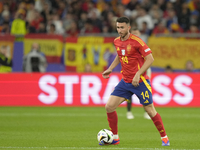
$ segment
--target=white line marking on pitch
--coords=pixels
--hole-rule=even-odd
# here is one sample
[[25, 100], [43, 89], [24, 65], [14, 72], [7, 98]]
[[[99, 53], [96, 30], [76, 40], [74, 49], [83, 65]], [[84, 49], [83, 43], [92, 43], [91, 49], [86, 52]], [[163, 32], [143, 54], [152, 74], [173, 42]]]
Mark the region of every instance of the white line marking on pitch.
[[[73, 116], [82, 117], [95, 117], [93, 116], [100, 117], [106, 117], [106, 113], [104, 114], [99, 113], [95, 114], [83, 113], [14, 113], [0, 112], [0, 117], [17, 117], [21, 116], [24, 117], [75, 117]], [[198, 114], [177, 114], [173, 116], [163, 115], [161, 116], [164, 116], [166, 118], [195, 118], [200, 118], [200, 115]], [[125, 114], [119, 113], [118, 112], [118, 116], [122, 117], [126, 115]], [[138, 116], [142, 116], [142, 114], [136, 113], [133, 115]]]
[[113, 147], [109, 147], [105, 146], [107, 147], [0, 147], [0, 149], [111, 149], [116, 150], [114, 149], [123, 150], [127, 150], [125, 149], [130, 150], [128, 149], [133, 150], [144, 150], [142, 149], [151, 150], [200, 150], [200, 149], [172, 149], [156, 148], [127, 148]]

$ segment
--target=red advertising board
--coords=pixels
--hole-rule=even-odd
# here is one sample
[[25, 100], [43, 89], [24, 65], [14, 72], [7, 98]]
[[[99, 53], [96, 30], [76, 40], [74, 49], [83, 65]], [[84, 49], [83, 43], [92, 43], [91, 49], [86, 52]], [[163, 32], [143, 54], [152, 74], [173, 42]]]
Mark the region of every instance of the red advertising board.
[[[108, 100], [109, 96], [113, 89], [116, 85], [121, 79], [121, 74], [116, 73], [112, 73], [109, 79], [103, 79], [100, 73], [90, 74], [76, 74], [48, 73], [44, 74], [36, 73], [14, 73], [10, 74], [0, 74], [0, 106], [104, 106]], [[153, 72], [151, 81], [153, 96], [154, 103], [156, 106], [173, 107], [200, 107], [200, 91], [199, 93], [200, 85], [199, 74], [154, 74]], [[139, 101], [136, 96], [133, 96], [133, 106], [140, 106]]]

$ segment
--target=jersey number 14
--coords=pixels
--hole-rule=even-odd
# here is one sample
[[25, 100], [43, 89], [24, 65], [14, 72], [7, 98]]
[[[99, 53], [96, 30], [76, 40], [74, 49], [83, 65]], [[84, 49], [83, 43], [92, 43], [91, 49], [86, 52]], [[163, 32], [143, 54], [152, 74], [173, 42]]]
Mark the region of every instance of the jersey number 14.
[[125, 64], [126, 62], [128, 65], [128, 60], [127, 56], [122, 56], [122, 58], [121, 58], [123, 63]]

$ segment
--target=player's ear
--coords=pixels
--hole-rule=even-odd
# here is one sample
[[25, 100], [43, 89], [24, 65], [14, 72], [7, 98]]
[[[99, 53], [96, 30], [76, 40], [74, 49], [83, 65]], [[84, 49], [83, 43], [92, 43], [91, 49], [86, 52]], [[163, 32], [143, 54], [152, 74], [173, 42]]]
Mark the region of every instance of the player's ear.
[[129, 24], [128, 26], [129, 32], [131, 28], [131, 27]]

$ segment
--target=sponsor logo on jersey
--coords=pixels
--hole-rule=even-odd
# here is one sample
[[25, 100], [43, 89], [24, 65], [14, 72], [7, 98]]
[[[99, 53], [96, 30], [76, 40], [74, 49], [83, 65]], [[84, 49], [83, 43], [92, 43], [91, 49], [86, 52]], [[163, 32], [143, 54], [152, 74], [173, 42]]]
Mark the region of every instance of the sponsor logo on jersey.
[[122, 51], [121, 49], [122, 55], [125, 55], [125, 50], [123, 49]]

